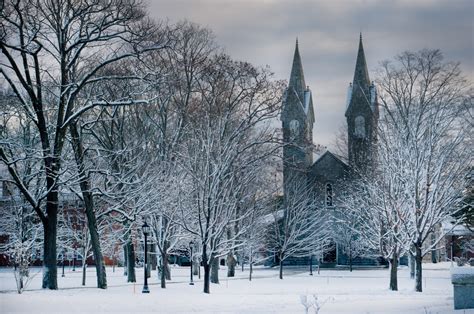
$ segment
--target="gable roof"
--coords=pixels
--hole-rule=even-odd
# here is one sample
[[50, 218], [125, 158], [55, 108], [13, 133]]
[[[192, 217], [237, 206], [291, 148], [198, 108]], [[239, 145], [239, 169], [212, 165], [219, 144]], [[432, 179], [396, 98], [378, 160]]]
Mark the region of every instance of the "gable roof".
[[328, 150], [323, 154], [315, 161], [311, 167], [312, 168], [316, 168], [319, 163], [323, 160], [327, 158], [330, 158], [341, 164], [342, 166], [348, 170], [349, 169], [349, 165], [347, 164], [337, 156]]

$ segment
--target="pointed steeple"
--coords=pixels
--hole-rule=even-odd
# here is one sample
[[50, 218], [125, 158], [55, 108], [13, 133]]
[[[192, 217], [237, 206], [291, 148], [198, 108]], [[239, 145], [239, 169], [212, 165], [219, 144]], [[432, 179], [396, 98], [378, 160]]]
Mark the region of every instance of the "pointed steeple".
[[306, 88], [306, 86], [304, 78], [303, 68], [299, 51], [298, 44], [298, 39], [296, 39], [296, 44], [293, 61], [291, 73], [290, 75], [289, 88], [293, 88], [297, 93], [301, 98]]
[[353, 83], [354, 87], [356, 86], [360, 86], [363, 90], [368, 91], [370, 85], [370, 81], [364, 50], [362, 40], [362, 33], [360, 33], [360, 38], [358, 52], [355, 69]]

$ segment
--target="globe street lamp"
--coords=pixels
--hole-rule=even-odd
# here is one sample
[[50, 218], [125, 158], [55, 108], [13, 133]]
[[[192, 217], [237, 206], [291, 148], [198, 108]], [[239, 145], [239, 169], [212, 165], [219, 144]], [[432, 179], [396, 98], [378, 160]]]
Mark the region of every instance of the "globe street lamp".
[[192, 240], [189, 244], [190, 248], [190, 281], [189, 285], [194, 285], [193, 278], [193, 246], [194, 244]]
[[144, 235], [144, 244], [145, 248], [144, 253], [144, 284], [143, 288], [142, 293], [148, 293], [150, 292], [148, 287], [147, 276], [147, 237], [150, 232], [151, 227], [147, 224], [146, 220], [142, 227], [142, 231]]

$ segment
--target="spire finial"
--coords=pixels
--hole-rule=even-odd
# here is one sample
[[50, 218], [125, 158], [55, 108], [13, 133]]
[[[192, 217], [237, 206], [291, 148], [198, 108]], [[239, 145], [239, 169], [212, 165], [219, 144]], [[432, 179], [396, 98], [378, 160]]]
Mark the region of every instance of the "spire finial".
[[360, 30], [360, 41], [362, 41], [362, 32]]

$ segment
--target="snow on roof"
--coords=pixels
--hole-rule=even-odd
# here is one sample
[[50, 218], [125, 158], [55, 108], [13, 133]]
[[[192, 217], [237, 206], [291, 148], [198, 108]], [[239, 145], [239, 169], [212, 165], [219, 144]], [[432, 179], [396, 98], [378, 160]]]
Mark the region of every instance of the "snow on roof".
[[349, 86], [348, 86], [346, 102], [346, 108], [345, 106], [346, 110], [347, 110], [351, 101], [352, 95], [352, 91], [353, 87], [351, 82]]
[[450, 271], [452, 275], [456, 275], [458, 274], [462, 275], [469, 274], [472, 276], [474, 275], [474, 267], [452, 267]]
[[262, 217], [258, 220], [259, 223], [265, 225], [269, 225], [275, 222], [275, 220], [279, 220], [283, 218], [284, 214], [284, 212], [283, 210], [279, 210], [275, 212], [274, 213], [268, 214]]
[[291, 89], [296, 96], [296, 97], [298, 100], [298, 102], [302, 108], [305, 113], [306, 113], [306, 110], [304, 105], [298, 94], [294, 88], [291, 88]]
[[376, 101], [377, 92], [376, 87], [373, 83], [370, 87], [370, 99], [371, 107], [372, 111], [375, 111]]
[[309, 89], [304, 92], [304, 110], [305, 114], [308, 114], [310, 104], [311, 96], [311, 91]]
[[468, 229], [466, 226], [462, 225], [454, 225], [450, 222], [446, 221], [442, 222], [442, 226], [443, 230], [446, 235], [458, 236], [465, 235], [470, 235], [474, 236], [474, 232]]
[[323, 157], [327, 155], [332, 157], [339, 162], [345, 166], [343, 167], [348, 167], [348, 165], [338, 156], [327, 149], [326, 150], [326, 151], [319, 156], [315, 161], [311, 167], [315, 166], [317, 163], [323, 159]]

